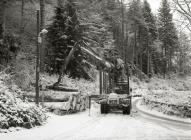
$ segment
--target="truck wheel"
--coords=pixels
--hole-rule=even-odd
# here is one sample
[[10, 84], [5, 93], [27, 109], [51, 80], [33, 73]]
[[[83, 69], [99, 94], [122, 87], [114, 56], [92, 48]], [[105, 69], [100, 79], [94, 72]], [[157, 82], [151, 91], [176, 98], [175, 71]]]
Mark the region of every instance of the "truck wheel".
[[105, 104], [105, 112], [106, 114], [110, 112], [109, 111], [110, 109], [108, 104]]
[[124, 115], [130, 115], [131, 109], [131, 105], [130, 105], [126, 107], [124, 107], [123, 112]]
[[101, 104], [100, 110], [101, 108], [101, 114], [105, 114], [105, 104]]
[[107, 114], [109, 111], [109, 106], [106, 104], [101, 104], [101, 114]]

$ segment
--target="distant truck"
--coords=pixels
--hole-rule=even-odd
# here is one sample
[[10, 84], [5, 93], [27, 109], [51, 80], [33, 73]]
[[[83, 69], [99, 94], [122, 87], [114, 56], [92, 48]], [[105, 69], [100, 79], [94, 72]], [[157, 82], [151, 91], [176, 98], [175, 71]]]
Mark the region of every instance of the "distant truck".
[[132, 103], [131, 92], [129, 84], [129, 71], [126, 71], [125, 65], [121, 59], [119, 58], [117, 58], [114, 63], [112, 68], [107, 72], [108, 71], [101, 71], [100, 74], [100, 94], [98, 103], [100, 103], [101, 107], [101, 114], [106, 114], [111, 110], [117, 109], [118, 110], [122, 110], [123, 112], [123, 114], [125, 114], [129, 115], [131, 111], [132, 105], [131, 106]]
[[[131, 110], [131, 98], [129, 82], [129, 71], [128, 67], [124, 64], [123, 60], [118, 57], [108, 57], [107, 61], [104, 59], [98, 56], [93, 50], [89, 48], [83, 47], [85, 45], [78, 45], [76, 44], [71, 50], [69, 54], [64, 61], [64, 63], [62, 66], [61, 72], [57, 82], [53, 85], [58, 85], [60, 82], [62, 78], [63, 74], [75, 51], [78, 47], [80, 47], [82, 51], [86, 53], [89, 57], [89, 58], [93, 65], [97, 66], [97, 67], [100, 72], [100, 95], [92, 95], [89, 97], [90, 101], [89, 102], [91, 107], [91, 99], [95, 99], [97, 102], [101, 104], [101, 114], [105, 114], [109, 112], [112, 109], [119, 109], [123, 111], [123, 114], [130, 114]], [[86, 43], [84, 43], [87, 47]]]

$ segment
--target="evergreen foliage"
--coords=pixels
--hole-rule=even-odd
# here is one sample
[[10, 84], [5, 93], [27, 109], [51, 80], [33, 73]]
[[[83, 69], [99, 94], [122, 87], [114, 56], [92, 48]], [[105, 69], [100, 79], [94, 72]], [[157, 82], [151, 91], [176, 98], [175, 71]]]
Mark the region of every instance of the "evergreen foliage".
[[6, 33], [3, 39], [0, 39], [0, 64], [5, 66], [11, 62], [11, 61], [15, 59], [17, 54], [20, 49], [20, 41], [18, 37], [19, 36], [14, 35], [16, 34]]
[[157, 73], [157, 68], [158, 66], [155, 60], [154, 62], [154, 59], [157, 59], [156, 56], [158, 52], [153, 48], [155, 40], [157, 39], [158, 35], [156, 24], [156, 21], [150, 7], [149, 2], [148, 4], [147, 0], [144, 0], [142, 11], [143, 11], [143, 15], [146, 26], [144, 27], [146, 27], [144, 31], [145, 34], [144, 39], [144, 44], [143, 44], [147, 53], [146, 52], [143, 56], [143, 66], [145, 65], [147, 67], [143, 67], [143, 70], [143, 71], [149, 75], [150, 74], [154, 72], [155, 73]]
[[[46, 19], [50, 19], [52, 23], [49, 23], [45, 20], [48, 25], [48, 31], [46, 49], [46, 59], [45, 61], [47, 70], [51, 71], [53, 73], [59, 73], [62, 65], [71, 50], [77, 42], [86, 42], [82, 45], [92, 51], [101, 57], [105, 57], [106, 60], [111, 54], [124, 60], [126, 64], [136, 67], [140, 71], [150, 76], [154, 74], [166, 74], [169, 72], [182, 69], [183, 65], [188, 65], [188, 59], [185, 59], [184, 55], [189, 56], [185, 51], [188, 45], [183, 43], [185, 39], [184, 35], [177, 36], [177, 32], [173, 20], [172, 12], [171, 11], [168, 0], [162, 0], [158, 18], [152, 12], [149, 3], [145, 0], [132, 0], [125, 4], [120, 0], [58, 0], [59, 4], [56, 7], [54, 15], [55, 15], [51, 20], [51, 18], [53, 13], [48, 13]], [[3, 2], [0, 3], [0, 43], [1, 47], [0, 52], [1, 61], [0, 63], [4, 65], [12, 61], [12, 58], [15, 58], [20, 47], [20, 41], [13, 35], [17, 34], [21, 40], [21, 50], [22, 54], [27, 56], [22, 57], [33, 64], [32, 68], [34, 69], [36, 52], [35, 54], [36, 44], [36, 14], [33, 8], [36, 1], [26, 0], [23, 9], [23, 17], [21, 17], [22, 13], [21, 5], [23, 1], [17, 1], [17, 8], [13, 9], [14, 2], [9, 1], [3, 10]], [[89, 67], [93, 60], [87, 59], [88, 57], [86, 53], [78, 48], [68, 65], [65, 72], [72, 77], [88, 77]], [[56, 6], [56, 1], [44, 1], [48, 8]], [[13, 14], [12, 18], [8, 12], [10, 8]], [[20, 31], [20, 26], [23, 31], [22, 35]], [[2, 17], [6, 14], [8, 18], [4, 18]], [[10, 34], [5, 36], [9, 30]], [[2, 23], [6, 23], [5, 27]], [[21, 20], [24, 20], [21, 25]], [[47, 9], [45, 13], [49, 12]], [[6, 19], [6, 22], [2, 21]]]
[[[64, 60], [69, 53], [72, 47], [74, 47], [75, 43], [79, 42], [82, 38], [82, 29], [79, 22], [76, 12], [76, 9], [75, 4], [72, 0], [68, 0], [64, 5], [60, 4], [56, 7], [54, 19], [53, 23], [49, 26], [48, 30], [49, 30], [48, 36], [48, 40], [50, 43], [48, 50], [48, 54], [49, 62], [53, 64], [48, 64], [50, 69], [53, 69], [53, 71], [58, 73]], [[83, 57], [82, 53], [80, 49], [77, 49], [77, 51], [75, 51], [73, 59], [71, 61], [68, 66], [66, 70], [68, 74], [72, 77], [83, 77], [83, 62], [82, 64]]]
[[164, 58], [163, 57], [164, 64], [163, 71], [164, 69], [164, 74], [168, 73], [167, 72], [172, 70], [172, 59], [176, 50], [177, 50], [178, 44], [178, 39], [175, 27], [173, 21], [173, 17], [171, 13], [171, 10], [169, 4], [167, 0], [163, 0], [160, 8], [159, 9], [159, 28], [159, 39], [161, 40], [162, 44], [162, 50]]

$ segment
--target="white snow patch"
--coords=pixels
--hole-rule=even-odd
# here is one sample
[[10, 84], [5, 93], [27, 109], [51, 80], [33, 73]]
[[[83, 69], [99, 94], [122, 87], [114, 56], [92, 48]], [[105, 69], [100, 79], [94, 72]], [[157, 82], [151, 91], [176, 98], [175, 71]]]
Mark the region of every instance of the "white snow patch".
[[22, 130], [17, 132], [13, 132], [5, 134], [0, 134], [0, 139], [3, 140], [91, 140], [89, 139], [96, 140], [128, 140], [126, 139], [133, 140], [137, 140], [158, 139], [158, 140], [165, 139], [177, 139], [182, 140], [183, 138], [187, 138], [191, 137], [188, 133], [180, 133], [173, 130], [173, 131], [163, 127], [158, 124], [142, 119], [138, 117], [133, 117], [126, 115], [122, 115], [122, 112], [110, 113], [106, 115], [100, 114], [100, 106], [93, 102], [91, 111], [89, 117], [89, 111], [84, 112], [72, 115], [63, 116], [59, 116], [51, 114], [49, 114], [48, 122], [45, 125], [28, 130]]

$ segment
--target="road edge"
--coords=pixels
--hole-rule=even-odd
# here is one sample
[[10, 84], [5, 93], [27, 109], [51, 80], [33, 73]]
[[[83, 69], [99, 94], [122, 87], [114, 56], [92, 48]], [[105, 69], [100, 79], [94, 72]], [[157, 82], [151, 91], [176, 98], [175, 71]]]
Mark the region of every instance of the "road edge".
[[146, 115], [148, 115], [154, 117], [158, 119], [160, 119], [173, 122], [175, 123], [179, 123], [189, 125], [191, 125], [191, 119], [187, 118], [186, 119], [182, 118], [179, 118], [175, 116], [169, 116], [160, 112], [156, 111], [149, 110], [140, 105], [141, 99], [139, 99], [141, 98], [137, 99], [133, 102], [133, 106], [134, 106], [136, 110]]

